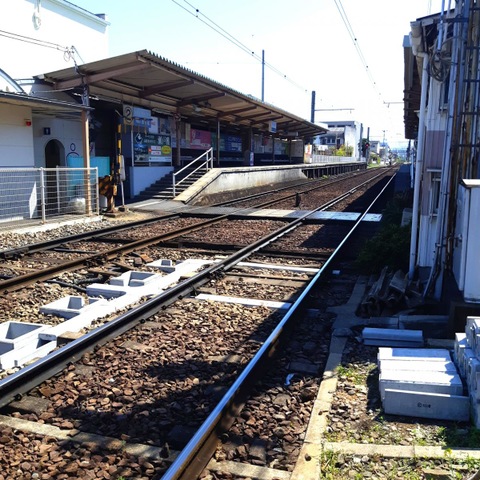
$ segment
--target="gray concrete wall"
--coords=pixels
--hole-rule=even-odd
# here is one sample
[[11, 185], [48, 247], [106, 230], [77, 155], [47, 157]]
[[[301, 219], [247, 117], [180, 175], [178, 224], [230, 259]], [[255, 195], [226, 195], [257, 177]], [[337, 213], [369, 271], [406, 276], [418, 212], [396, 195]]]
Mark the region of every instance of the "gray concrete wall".
[[309, 165], [261, 166], [256, 167], [216, 168], [211, 170], [193, 185], [176, 197], [175, 200], [186, 203], [197, 202], [203, 197], [224, 192], [230, 192], [277, 184], [306, 180], [307, 176], [305, 172], [309, 170], [316, 171], [325, 171], [321, 174], [332, 174], [366, 168], [366, 164], [362, 162], [353, 162], [349, 164], [343, 162], [339, 165], [331, 164], [320, 166], [319, 164]]

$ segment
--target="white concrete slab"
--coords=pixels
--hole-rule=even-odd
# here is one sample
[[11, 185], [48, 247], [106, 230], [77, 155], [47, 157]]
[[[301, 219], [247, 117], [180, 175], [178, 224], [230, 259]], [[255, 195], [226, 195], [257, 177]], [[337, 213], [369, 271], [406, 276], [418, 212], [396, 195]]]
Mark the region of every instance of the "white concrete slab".
[[137, 295], [131, 295], [125, 294], [125, 295], [109, 300], [100, 299], [94, 303], [95, 308], [84, 310], [78, 315], [45, 330], [39, 333], [39, 338], [48, 341], [56, 341], [58, 337], [68, 332], [78, 332], [84, 328], [90, 326], [93, 321], [100, 319], [121, 310], [138, 301], [140, 297]]
[[225, 296], [208, 294], [200, 294], [195, 297], [197, 300], [214, 301], [212, 302], [232, 303], [239, 304], [247, 306], [256, 307], [261, 306], [274, 309], [288, 309], [293, 304], [286, 302], [279, 302], [256, 299], [245, 298]]
[[369, 346], [388, 347], [408, 348], [411, 347], [419, 347], [419, 348], [424, 346], [424, 342], [405, 341], [397, 340], [392, 340], [370, 339], [365, 339], [363, 342], [364, 344]]
[[443, 372], [421, 371], [414, 372], [410, 371], [392, 370], [382, 370], [379, 376], [379, 383], [381, 398], [384, 399], [386, 389], [414, 391], [425, 393], [435, 393], [451, 395], [463, 395], [463, 386], [460, 375]]
[[423, 360], [432, 361], [450, 361], [451, 357], [449, 352], [447, 349], [427, 348], [397, 348], [381, 347], [377, 355], [378, 360], [390, 359], [403, 360], [410, 360], [419, 361]]
[[384, 328], [365, 327], [362, 332], [362, 336], [364, 340], [392, 340], [406, 342], [423, 343], [423, 332], [420, 330], [408, 330]]
[[301, 273], [312, 274], [316, 274], [320, 269], [302, 267], [296, 266], [292, 266], [273, 264], [267, 264], [251, 262], [239, 262], [236, 266], [243, 267], [247, 267], [255, 269], [263, 269], [274, 270], [287, 271]]
[[161, 275], [149, 272], [135, 271], [128, 271], [123, 273], [119, 276], [111, 279], [109, 283], [111, 285], [134, 288], [137, 287], [143, 287], [162, 278]]
[[38, 333], [49, 327], [43, 324], [37, 323], [18, 322], [12, 321], [8, 321], [0, 324], [0, 354], [10, 350], [12, 348], [18, 348], [38, 338]]
[[[251, 217], [274, 218], [298, 218], [309, 212], [306, 210], [294, 210], [272, 209], [264, 209], [256, 210], [252, 209], [251, 211], [247, 211], [246, 214]], [[327, 221], [348, 221], [353, 222], [357, 221], [361, 214], [353, 212], [322, 211], [313, 213], [310, 217], [312, 220]], [[381, 219], [381, 214], [367, 214], [362, 221], [371, 222], [379, 222]]]
[[155, 261], [148, 264], [150, 266], [154, 266], [160, 270], [161, 271], [166, 273], [170, 273], [174, 272], [176, 267], [170, 259], [160, 259]]
[[404, 360], [396, 360], [388, 359], [379, 361], [379, 367], [380, 371], [387, 370], [421, 371], [445, 372], [450, 373], [459, 373], [453, 361], [434, 361], [424, 360], [420, 361]]
[[37, 338], [27, 343], [0, 356], [0, 368], [5, 370], [9, 368], [22, 366], [29, 361], [35, 358], [40, 358], [46, 355], [56, 347], [56, 341], [47, 341]]
[[91, 297], [87, 299], [80, 296], [66, 296], [41, 307], [40, 308], [40, 312], [44, 314], [54, 315], [69, 319], [79, 315], [93, 308], [98, 308], [100, 299]]
[[470, 420], [470, 401], [469, 397], [458, 395], [453, 395], [389, 389], [386, 389], [383, 400], [383, 406], [385, 413], [395, 415], [409, 416], [445, 420], [450, 420], [464, 422]]

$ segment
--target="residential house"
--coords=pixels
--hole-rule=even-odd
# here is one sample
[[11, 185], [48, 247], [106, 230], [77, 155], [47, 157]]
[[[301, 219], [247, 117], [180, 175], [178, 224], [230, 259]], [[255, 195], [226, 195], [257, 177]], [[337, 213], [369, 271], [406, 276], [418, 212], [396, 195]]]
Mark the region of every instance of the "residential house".
[[323, 121], [319, 123], [326, 125], [328, 128], [328, 132], [317, 137], [316, 143], [320, 145], [320, 149], [327, 149], [329, 150], [338, 149], [344, 146], [352, 147], [353, 151], [351, 156], [360, 160], [361, 152], [361, 141], [363, 133], [363, 126], [361, 123], [354, 121]]

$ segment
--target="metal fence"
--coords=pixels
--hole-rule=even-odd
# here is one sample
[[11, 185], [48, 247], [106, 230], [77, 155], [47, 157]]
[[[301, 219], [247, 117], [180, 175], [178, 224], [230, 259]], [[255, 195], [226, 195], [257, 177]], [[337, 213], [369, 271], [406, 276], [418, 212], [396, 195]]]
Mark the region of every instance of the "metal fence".
[[41, 224], [63, 217], [74, 217], [94, 215], [99, 213], [98, 175], [97, 168], [62, 168], [8, 168], [0, 169], [0, 230], [3, 230]]
[[355, 157], [348, 157], [331, 155], [327, 155], [319, 154], [315, 153], [310, 155], [312, 156], [304, 163], [337, 163], [362, 161], [365, 162], [365, 157], [360, 160]]

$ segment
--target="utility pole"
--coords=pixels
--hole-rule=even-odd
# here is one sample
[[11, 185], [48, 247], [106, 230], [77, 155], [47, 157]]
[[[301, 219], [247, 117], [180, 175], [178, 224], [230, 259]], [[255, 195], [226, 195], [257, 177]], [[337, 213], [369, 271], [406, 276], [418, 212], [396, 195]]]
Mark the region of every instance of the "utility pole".
[[264, 85], [265, 77], [264, 79], [265, 73], [265, 53], [263, 49], [262, 51], [262, 74], [261, 93], [261, 99], [263, 103], [264, 101]]
[[314, 123], [315, 121], [315, 102], [316, 92], [314, 91], [312, 91], [311, 106], [311, 123]]

